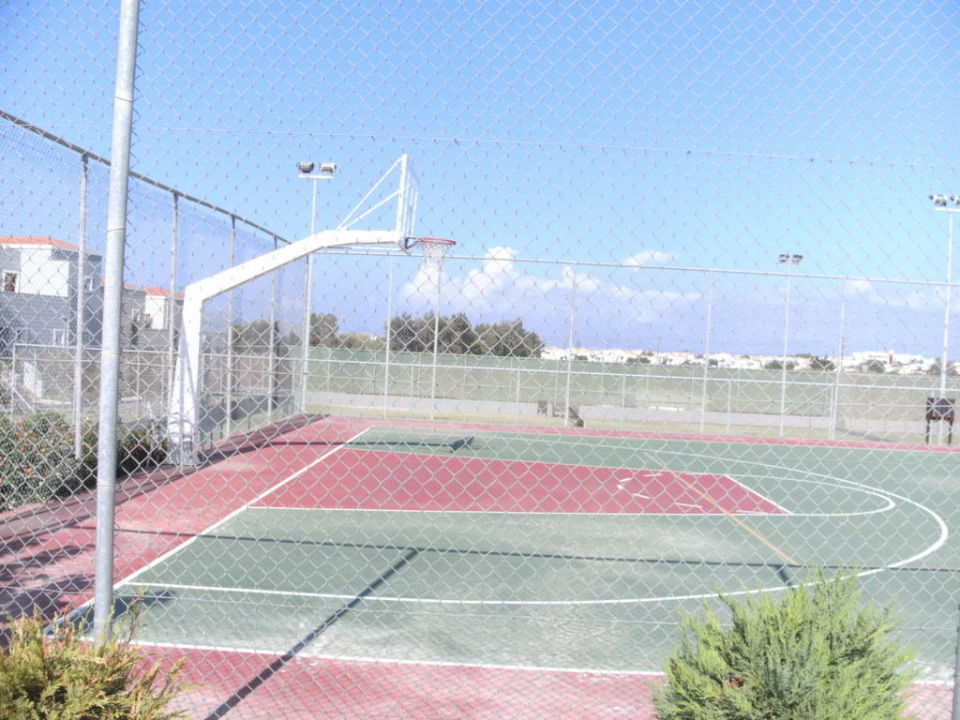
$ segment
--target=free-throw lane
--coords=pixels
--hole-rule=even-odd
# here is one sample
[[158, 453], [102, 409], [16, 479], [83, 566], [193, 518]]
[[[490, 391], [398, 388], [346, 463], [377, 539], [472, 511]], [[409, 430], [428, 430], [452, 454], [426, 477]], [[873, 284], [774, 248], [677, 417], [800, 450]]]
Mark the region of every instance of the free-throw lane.
[[784, 509], [723, 474], [678, 472], [661, 468], [633, 469], [407, 453], [393, 453], [345, 448], [332, 457], [258, 502], [258, 506], [424, 511], [634, 514], [786, 514]]

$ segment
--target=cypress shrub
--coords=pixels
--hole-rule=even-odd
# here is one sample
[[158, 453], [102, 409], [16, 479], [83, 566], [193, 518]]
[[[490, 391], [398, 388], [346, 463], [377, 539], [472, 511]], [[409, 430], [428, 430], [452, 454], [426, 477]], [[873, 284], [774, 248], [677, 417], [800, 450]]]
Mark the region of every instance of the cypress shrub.
[[136, 625], [135, 618], [119, 635], [106, 642], [96, 645], [82, 639], [81, 634], [73, 625], [60, 619], [48, 631], [39, 613], [9, 622], [9, 647], [0, 651], [0, 720], [172, 720], [186, 717], [182, 711], [171, 709], [171, 703], [187, 688], [181, 679], [183, 661], [164, 671], [160, 663], [148, 665], [139, 649], [130, 644]]
[[684, 617], [680, 642], [666, 665], [667, 680], [655, 696], [656, 715], [661, 720], [899, 720], [905, 716], [905, 693], [914, 675], [905, 667], [912, 656], [892, 638], [897, 622], [891, 609], [862, 603], [855, 576], [827, 578], [821, 570], [812, 582], [774, 595], [763, 593], [737, 598], [719, 596], [731, 619], [727, 625], [704, 603], [704, 618]]

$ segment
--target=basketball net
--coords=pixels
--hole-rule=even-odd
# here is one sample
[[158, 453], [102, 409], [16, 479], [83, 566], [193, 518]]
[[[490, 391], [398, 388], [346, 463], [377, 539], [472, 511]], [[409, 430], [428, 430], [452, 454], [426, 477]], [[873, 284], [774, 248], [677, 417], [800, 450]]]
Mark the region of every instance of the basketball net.
[[456, 245], [455, 241], [443, 238], [426, 237], [416, 238], [424, 260], [424, 266], [426, 269], [440, 271], [445, 257], [452, 249]]

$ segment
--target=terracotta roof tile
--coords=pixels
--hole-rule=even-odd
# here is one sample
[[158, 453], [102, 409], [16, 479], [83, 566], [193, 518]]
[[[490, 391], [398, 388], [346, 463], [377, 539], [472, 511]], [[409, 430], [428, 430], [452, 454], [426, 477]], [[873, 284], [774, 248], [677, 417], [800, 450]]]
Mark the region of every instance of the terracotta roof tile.
[[0, 244], [5, 245], [16, 245], [20, 246], [25, 245], [57, 247], [70, 250], [79, 250], [79, 246], [50, 237], [42, 236], [0, 236]]

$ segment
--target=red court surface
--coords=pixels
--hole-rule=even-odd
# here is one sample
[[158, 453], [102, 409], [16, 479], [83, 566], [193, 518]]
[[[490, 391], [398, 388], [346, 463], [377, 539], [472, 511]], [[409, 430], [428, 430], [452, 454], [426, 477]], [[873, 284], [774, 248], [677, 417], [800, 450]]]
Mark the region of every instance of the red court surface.
[[[607, 673], [488, 667], [383, 663], [325, 659], [306, 659], [215, 650], [208, 651], [145, 647], [151, 658], [170, 662], [181, 657], [186, 658], [187, 679], [196, 684], [183, 700], [193, 716], [199, 720], [222, 718], [237, 720], [318, 720], [356, 720], [361, 717], [380, 720], [463, 720], [512, 720], [548, 718], [552, 720], [655, 720], [653, 693], [663, 680], [663, 675]], [[908, 710], [919, 720], [949, 720], [953, 689], [940, 685], [916, 685], [909, 691]]]
[[235, 720], [358, 720], [362, 718], [381, 720], [506, 720], [528, 718], [559, 720], [653, 720], [652, 690], [661, 681], [659, 676], [416, 664], [405, 664], [293, 658], [222, 651], [182, 650], [147, 647], [152, 657], [170, 661], [185, 656], [189, 679], [198, 685], [184, 698], [193, 718], [205, 720], [222, 717]]
[[257, 506], [414, 511], [645, 514], [787, 514], [783, 508], [753, 492], [726, 475], [630, 469], [374, 451], [343, 448], [257, 502]]

